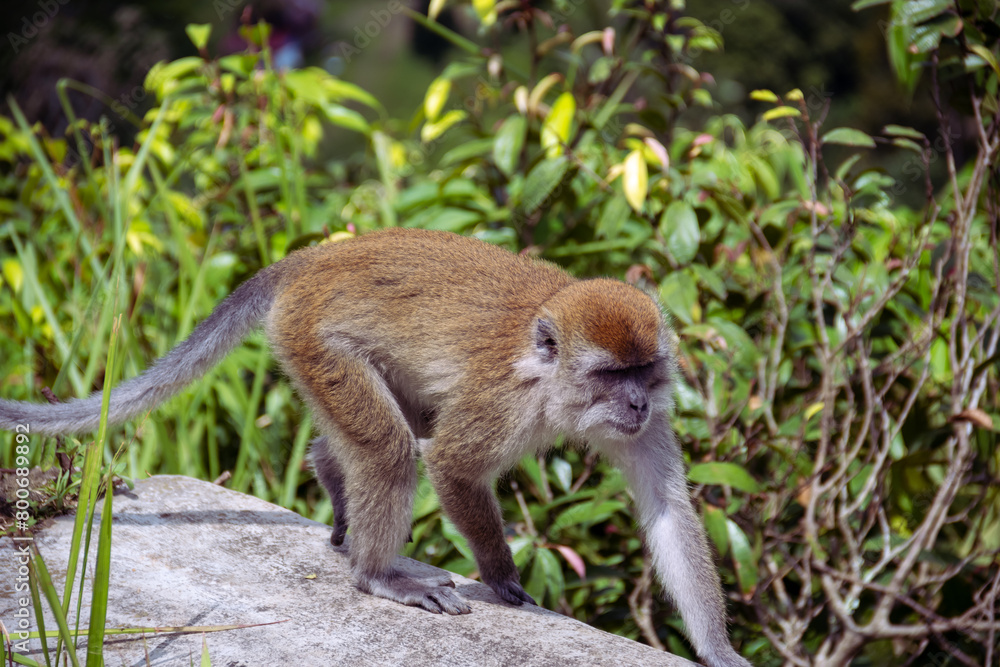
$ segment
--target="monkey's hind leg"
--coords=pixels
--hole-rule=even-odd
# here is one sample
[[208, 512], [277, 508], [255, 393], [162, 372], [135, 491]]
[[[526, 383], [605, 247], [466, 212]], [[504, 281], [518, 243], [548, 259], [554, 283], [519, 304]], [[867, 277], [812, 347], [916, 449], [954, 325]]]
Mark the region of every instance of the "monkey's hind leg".
[[[321, 373], [301, 374], [301, 386], [316, 411], [321, 425], [326, 425], [327, 435], [314, 443], [312, 455], [322, 483], [331, 494], [337, 513], [331, 543], [341, 539], [349, 518], [352, 532], [349, 551], [356, 587], [365, 592], [436, 613], [461, 614], [470, 612], [471, 608], [455, 591], [450, 578], [419, 579], [404, 574], [393, 567], [392, 562], [410, 535], [413, 499], [417, 480], [415, 437], [394, 397], [379, 374], [369, 363], [352, 355], [333, 350], [324, 352], [321, 360], [309, 359], [313, 369], [322, 369]], [[337, 510], [339, 502], [347, 511]]]
[[310, 457], [317, 477], [330, 496], [334, 512], [334, 523], [330, 541], [332, 545], [340, 550], [344, 550], [343, 545], [348, 527], [347, 508], [345, 490], [345, 481], [342, 469], [336, 459], [327, 437], [321, 436], [312, 441], [310, 449]]
[[426, 468], [445, 512], [466, 539], [473, 552], [483, 582], [490, 586], [503, 600], [513, 605], [538, 604], [523, 588], [509, 547], [504, 536], [501, 509], [494, 493], [488, 465], [478, 465], [474, 458], [465, 453], [464, 459], [472, 464], [464, 467], [458, 463], [463, 459], [452, 449], [456, 441], [443, 440], [432, 442], [422, 454]]

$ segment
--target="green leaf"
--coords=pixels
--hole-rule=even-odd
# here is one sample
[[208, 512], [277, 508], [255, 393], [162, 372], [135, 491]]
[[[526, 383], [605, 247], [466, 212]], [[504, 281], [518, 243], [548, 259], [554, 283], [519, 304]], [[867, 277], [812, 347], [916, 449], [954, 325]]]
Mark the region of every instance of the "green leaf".
[[860, 11], [871, 7], [885, 4], [889, 4], [892, 0], [856, 0], [851, 6], [852, 11]]
[[533, 212], [545, 204], [552, 193], [562, 181], [569, 168], [569, 162], [565, 156], [560, 156], [554, 159], [545, 159], [540, 162], [527, 174], [521, 196], [521, 208], [528, 213]]
[[922, 154], [924, 149], [923, 146], [909, 139], [903, 138], [896, 138], [891, 141], [892, 145], [909, 150], [911, 150], [919, 154]]
[[702, 264], [694, 263], [689, 267], [695, 274], [702, 285], [721, 301], [726, 299], [728, 293], [726, 288], [724, 279], [714, 270]]
[[935, 26], [939, 22], [935, 22], [918, 26], [911, 28], [909, 37], [910, 45], [909, 49], [911, 53], [922, 54], [930, 53], [939, 47], [942, 37], [942, 30]]
[[495, 145], [495, 138], [488, 137], [466, 142], [450, 150], [441, 158], [440, 165], [443, 167], [466, 161], [472, 158], [478, 158], [487, 155]]
[[403, 226], [443, 231], [448, 231], [458, 233], [482, 221], [482, 213], [459, 208], [434, 206], [421, 211], [404, 221]]
[[772, 91], [765, 89], [758, 89], [752, 91], [750, 94], [750, 98], [754, 100], [775, 103], [779, 102], [778, 96]]
[[367, 135], [371, 135], [371, 128], [362, 115], [358, 112], [338, 104], [330, 103], [322, 105], [322, 110], [327, 120], [336, 125]]
[[700, 307], [698, 303], [698, 294], [697, 287], [693, 279], [685, 271], [674, 271], [661, 284], [660, 293], [661, 301], [667, 309], [683, 323], [689, 325], [700, 319]]
[[565, 492], [569, 492], [573, 482], [572, 473], [572, 468], [571, 464], [561, 457], [556, 456], [552, 458], [551, 466], [558, 485]]
[[637, 149], [630, 152], [623, 162], [622, 186], [625, 197], [631, 207], [637, 212], [641, 211], [646, 198], [648, 187], [648, 169], [641, 150]]
[[842, 127], [831, 130], [824, 135], [821, 141], [824, 144], [834, 144], [870, 148], [875, 148], [875, 142], [869, 135], [859, 130], [851, 128]]
[[149, 90], [153, 91], [161, 99], [176, 88], [179, 80], [198, 70], [205, 64], [201, 57], [191, 56], [178, 59], [166, 64], [158, 63], [151, 68], [146, 77], [144, 86]]
[[341, 80], [327, 73], [323, 70], [320, 70], [324, 75], [320, 80], [324, 89], [333, 97], [339, 100], [346, 99], [359, 102], [373, 109], [382, 111], [383, 108], [380, 102], [371, 94], [355, 84]]
[[495, 5], [495, 0], [472, 0], [472, 4], [475, 11], [483, 25], [487, 27], [491, 26], [497, 21], [497, 11]]
[[[245, 78], [249, 73], [253, 71], [258, 62], [258, 56], [254, 54], [234, 54], [219, 58], [218, 63], [221, 69], [240, 75]], [[155, 65], [150, 71], [151, 73], [158, 67]], [[147, 88], [149, 80], [147, 76]]]
[[706, 504], [704, 508], [704, 523], [707, 531], [715, 546], [717, 551], [720, 556], [725, 556], [729, 549], [728, 530], [725, 512], [718, 508]]
[[909, 0], [904, 2], [893, 3], [893, 20], [897, 23], [908, 26], [915, 26], [948, 11], [952, 6], [952, 0]]
[[189, 24], [184, 28], [187, 34], [196, 48], [201, 51], [206, 47], [212, 28], [211, 24]]
[[688, 264], [693, 260], [697, 253], [700, 241], [700, 229], [694, 209], [684, 201], [677, 200], [671, 203], [664, 211], [660, 219], [659, 228], [664, 238], [668, 249], [675, 260], [680, 264]]
[[616, 500], [575, 503], [559, 514], [553, 523], [552, 528], [564, 529], [568, 527], [575, 526], [587, 528], [593, 525], [608, 520], [612, 515], [625, 509], [626, 505], [622, 501]]
[[528, 476], [532, 484], [537, 488], [541, 488], [543, 471], [536, 456], [529, 455], [522, 458], [519, 463], [519, 467], [522, 472]]
[[728, 320], [713, 316], [706, 320], [716, 328], [725, 341], [736, 362], [741, 366], [754, 367], [761, 355], [760, 348], [740, 325]]
[[727, 531], [741, 592], [746, 596], [752, 595], [756, 587], [758, 577], [757, 568], [757, 560], [754, 555], [748, 539], [738, 525], [730, 519], [726, 519]]
[[413, 520], [417, 521], [429, 515], [440, 508], [439, 500], [430, 483], [426, 477], [421, 477], [418, 482], [418, 489], [414, 498], [413, 515]]
[[895, 76], [908, 93], [912, 93], [920, 76], [921, 68], [915, 66], [926, 56], [922, 55], [918, 56], [910, 52], [909, 48], [911, 43], [911, 28], [891, 22], [886, 35], [886, 44], [889, 57]]
[[631, 235], [626, 237], [580, 244], [568, 243], [552, 248], [545, 254], [549, 257], [567, 257], [606, 253], [617, 250], [632, 252], [646, 240], [648, 236]]
[[842, 162], [837, 168], [835, 172], [835, 178], [838, 180], [843, 180], [856, 163], [861, 159], [861, 153], [854, 153]]
[[572, 123], [576, 108], [576, 102], [571, 92], [564, 92], [554, 102], [541, 128], [541, 146], [546, 149], [546, 155], [550, 160], [563, 154], [563, 145], [568, 144], [571, 135]]
[[774, 226], [784, 229], [788, 222], [789, 215], [797, 212], [800, 207], [800, 202], [792, 200], [787, 200], [778, 202], [769, 206], [762, 211], [760, 215], [760, 223], [761, 227]]
[[769, 198], [776, 199], [780, 196], [780, 186], [778, 177], [769, 162], [754, 155], [747, 155], [747, 168], [754, 175], [757, 182]]
[[616, 192], [607, 199], [595, 230], [595, 236], [606, 239], [615, 238], [630, 215], [630, 207], [623, 195]]
[[550, 600], [558, 600], [563, 594], [565, 587], [565, 582], [560, 562], [552, 550], [545, 548], [540, 548], [536, 554], [536, 563], [541, 563], [541, 568], [544, 573], [546, 585]]
[[688, 475], [690, 481], [701, 484], [724, 485], [749, 493], [756, 493], [760, 491], [760, 486], [746, 470], [738, 464], [727, 462], [706, 462], [692, 465]]
[[545, 558], [542, 554], [547, 553], [547, 549], [539, 548], [535, 552], [531, 567], [523, 582], [524, 589], [535, 601], [540, 603], [544, 602], [545, 593], [548, 588], [548, 570]]
[[451, 127], [465, 119], [468, 115], [466, 111], [462, 110], [453, 110], [448, 112], [437, 121], [425, 123], [421, 129], [421, 140], [425, 142], [429, 142], [435, 140]]
[[789, 106], [780, 106], [762, 113], [762, 119], [766, 122], [780, 118], [787, 117], [800, 117], [801, 113], [800, 110]]
[[973, 44], [968, 47], [970, 51], [984, 60], [994, 71], [1000, 78], [1000, 65], [992, 52], [984, 46], [980, 44]]
[[925, 135], [917, 130], [910, 127], [892, 124], [888, 124], [883, 129], [883, 133], [889, 136], [903, 137], [919, 141], [925, 139]]
[[505, 175], [510, 177], [516, 169], [525, 140], [527, 125], [525, 117], [517, 115], [507, 118], [496, 134], [493, 150], [493, 159], [499, 170]]
[[441, 520], [442, 524], [442, 533], [447, 540], [467, 559], [474, 560], [474, 556], [465, 538], [461, 534], [455, 525], [448, 519], [443, 517]]
[[449, 95], [451, 88], [451, 81], [447, 79], [438, 77], [429, 85], [425, 95], [423, 108], [425, 117], [428, 122], [434, 122], [438, 117]]
[[12, 288], [15, 293], [19, 293], [24, 283], [24, 273], [22, 265], [18, 259], [8, 258], [0, 261], [0, 271]]
[[594, 85], [599, 84], [607, 80], [611, 73], [613, 68], [618, 59], [608, 56], [601, 56], [594, 61], [590, 68], [588, 75], [588, 83]]

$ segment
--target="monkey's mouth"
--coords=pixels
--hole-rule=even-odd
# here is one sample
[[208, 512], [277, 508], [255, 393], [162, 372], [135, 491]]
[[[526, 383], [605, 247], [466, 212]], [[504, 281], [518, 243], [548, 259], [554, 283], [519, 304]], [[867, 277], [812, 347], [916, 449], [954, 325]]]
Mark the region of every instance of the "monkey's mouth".
[[645, 422], [637, 423], [625, 423], [615, 422], [611, 425], [617, 430], [626, 435], [635, 435], [640, 432], [645, 424]]

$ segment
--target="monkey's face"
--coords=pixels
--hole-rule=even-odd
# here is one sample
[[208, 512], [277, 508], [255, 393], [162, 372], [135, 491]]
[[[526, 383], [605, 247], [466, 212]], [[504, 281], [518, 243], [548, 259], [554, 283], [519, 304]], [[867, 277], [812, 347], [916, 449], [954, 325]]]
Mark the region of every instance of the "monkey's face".
[[614, 440], [627, 439], [639, 435], [649, 422], [651, 413], [666, 408], [669, 404], [667, 365], [658, 359], [640, 365], [624, 366], [614, 362], [602, 351], [591, 350], [567, 361], [567, 367], [561, 375], [566, 383], [574, 386], [570, 393], [576, 395], [580, 400], [567, 407], [578, 434], [586, 436]]
[[518, 365], [521, 372], [540, 380], [540, 394], [546, 405], [545, 414], [558, 430], [588, 440], [595, 439], [617, 441], [637, 437], [649, 423], [651, 414], [668, 409], [670, 404], [669, 367], [666, 354], [660, 349], [653, 354], [632, 363], [623, 363], [614, 353], [590, 341], [560, 336], [557, 325], [541, 318], [536, 325], [535, 347], [530, 358], [522, 360]]

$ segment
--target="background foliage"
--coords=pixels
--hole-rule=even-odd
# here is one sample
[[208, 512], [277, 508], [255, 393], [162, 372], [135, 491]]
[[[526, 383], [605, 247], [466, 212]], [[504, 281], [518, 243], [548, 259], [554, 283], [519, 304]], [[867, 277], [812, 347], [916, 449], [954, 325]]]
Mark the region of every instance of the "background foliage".
[[[299, 246], [393, 225], [451, 230], [555, 261], [579, 276], [614, 275], [658, 290], [678, 332], [681, 368], [675, 424], [691, 463], [690, 478], [716, 549], [729, 597], [734, 643], [756, 664], [995, 664], [1000, 605], [997, 417], [1000, 257], [997, 250], [998, 184], [997, 8], [992, 2], [855, 2], [860, 21], [878, 22], [900, 90], [934, 108], [934, 133], [889, 124], [876, 133], [823, 125], [830, 100], [800, 89], [751, 93], [761, 117], [751, 124], [723, 111], [695, 55], [722, 49], [720, 27], [685, 14], [679, 2], [613, 3], [605, 15], [581, 14], [582, 3], [566, 0], [541, 9], [526, 3], [475, 2], [461, 9], [478, 28], [471, 39], [435, 22], [436, 1], [429, 17], [391, 3], [358, 27], [376, 33], [397, 21], [419, 21], [457, 47], [406, 119], [394, 117], [364, 88], [314, 67], [276, 68], [265, 24], [245, 25], [248, 51], [215, 57], [207, 26], [189, 26], [188, 35], [200, 54], [154, 65], [142, 89], [153, 104], [141, 119], [122, 101], [105, 100], [120, 122], [133, 122], [135, 144], [122, 145], [107, 124], [77, 120], [68, 92], [100, 93], [69, 81], [57, 89], [69, 124], [65, 137], [30, 126], [15, 104], [0, 125], [0, 394], [37, 401], [44, 385], [64, 398], [102, 387], [113, 317], [121, 312], [119, 375], [133, 376], [179, 341], [240, 281]], [[590, 456], [561, 448], [546, 458], [528, 459], [499, 484], [515, 555], [526, 589], [540, 602], [603, 628], [690, 656], [676, 617], [656, 596], [621, 476]], [[213, 480], [230, 470], [228, 484], [326, 522], [332, 510], [303, 464], [311, 422], [256, 336], [198, 383], [145, 420], [115, 430], [105, 446], [105, 461], [123, 478], [178, 472]], [[424, 482], [419, 491], [410, 556], [474, 577], [472, 556]], [[51, 440], [33, 448], [33, 465], [53, 466], [58, 451], [77, 452], [76, 441]], [[873, 166], [883, 150], [912, 155], [896, 178]], [[14, 442], [0, 438], [0, 465], [12, 468]], [[43, 503], [58, 507], [68, 489], [64, 480]], [[358, 146], [328, 159], [330, 145]]]

